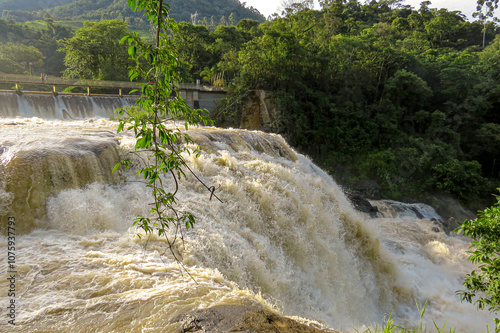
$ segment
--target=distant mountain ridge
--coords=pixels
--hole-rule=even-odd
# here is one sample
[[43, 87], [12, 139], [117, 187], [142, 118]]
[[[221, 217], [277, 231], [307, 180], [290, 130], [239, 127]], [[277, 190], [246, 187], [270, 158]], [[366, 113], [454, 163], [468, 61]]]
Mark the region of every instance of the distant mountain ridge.
[[[89, 20], [96, 21], [103, 19], [124, 19], [128, 18], [135, 19], [143, 19], [142, 13], [136, 13], [128, 8], [126, 0], [12, 0], [0, 0], [0, 11], [2, 11], [2, 18], [13, 20], [19, 22], [42, 19], [46, 17], [57, 19]], [[217, 24], [222, 20], [227, 19], [233, 13], [233, 18], [236, 22], [242, 19], [247, 18], [262, 22], [265, 18], [253, 7], [247, 8], [237, 0], [168, 0], [171, 10], [171, 17], [177, 21], [191, 21], [194, 16], [197, 21], [206, 20], [206, 22], [213, 21]]]
[[43, 10], [59, 6], [65, 5], [69, 3], [75, 2], [77, 0], [0, 0], [0, 14], [4, 10], [13, 10], [34, 11]]

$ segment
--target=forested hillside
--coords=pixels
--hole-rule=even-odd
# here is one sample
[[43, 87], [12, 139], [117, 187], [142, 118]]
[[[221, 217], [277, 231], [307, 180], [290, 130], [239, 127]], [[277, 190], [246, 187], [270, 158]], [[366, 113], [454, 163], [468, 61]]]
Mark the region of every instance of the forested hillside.
[[57, 42], [65, 38], [70, 38], [74, 33], [71, 29], [56, 23], [50, 19], [44, 21], [44, 29], [35, 29], [23, 24], [13, 22], [0, 19], [0, 72], [16, 74], [27, 74], [40, 75], [41, 72], [56, 76], [60, 76], [65, 67], [63, 62], [65, 54], [58, 50], [62, 46]]
[[272, 129], [285, 135], [294, 147], [307, 154], [344, 184], [354, 188], [370, 187], [385, 198], [431, 201], [432, 193], [448, 193], [473, 206], [473, 202], [491, 199], [500, 179], [500, 37], [495, 37], [498, 31], [494, 23], [468, 22], [460, 13], [434, 9], [429, 1], [425, 2], [417, 9], [382, 1], [365, 4], [352, 0], [348, 2], [328, 1], [320, 11], [295, 7], [289, 9], [288, 14], [256, 27], [242, 23], [236, 27], [220, 27], [212, 34], [203, 26], [181, 25], [180, 33], [175, 36], [176, 44], [191, 78], [203, 77], [225, 83], [231, 94], [219, 107], [217, 125], [240, 126], [243, 106], [260, 90], [265, 90], [282, 116]]
[[[105, 19], [120, 19], [125, 20], [131, 25], [136, 26], [147, 25], [141, 12], [133, 12], [127, 5], [127, 0], [55, 0], [39, 5], [37, 0], [25, 0], [20, 2], [15, 6], [9, 6], [5, 5], [4, 9], [17, 9], [3, 11], [2, 18], [21, 22], [37, 20], [48, 17], [58, 20], [86, 20], [97, 21]], [[214, 26], [229, 21], [230, 16], [234, 24], [245, 17], [263, 22], [264, 18], [254, 7], [245, 8], [238, 0], [170, 0], [169, 4], [171, 9], [171, 17], [177, 21], [201, 21]], [[50, 6], [51, 3], [57, 6]]]
[[0, 0], [0, 14], [4, 10], [14, 10], [33, 11], [42, 10], [51, 8], [67, 4], [77, 0]]

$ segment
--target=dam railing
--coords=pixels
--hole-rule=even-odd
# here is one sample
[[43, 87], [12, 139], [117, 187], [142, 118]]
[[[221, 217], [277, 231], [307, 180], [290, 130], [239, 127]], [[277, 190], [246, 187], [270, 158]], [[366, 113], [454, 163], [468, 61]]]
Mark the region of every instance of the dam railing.
[[[122, 94], [122, 89], [129, 90], [139, 88], [138, 82], [112, 81], [103, 81], [80, 79], [70, 79], [51, 76], [40, 77], [27, 75], [5, 74], [0, 72], [0, 84], [13, 84], [15, 87], [5, 90], [0, 89], [0, 91], [22, 94], [39, 95], [60, 95], [62, 96], [67, 95], [72, 96], [83, 95], [89, 97], [93, 96], [114, 97], [120, 98], [127, 97], [137, 97], [137, 94]], [[202, 108], [210, 111], [214, 110], [216, 101], [226, 96], [226, 90], [222, 87], [211, 86], [198, 83], [181, 83], [178, 87], [178, 94], [185, 100], [189, 106], [196, 108]], [[81, 87], [86, 88], [86, 92], [72, 93], [57, 91], [56, 87]], [[115, 90], [104, 93], [96, 88], [105, 88]], [[30, 87], [30, 89], [24, 89], [23, 87]], [[91, 88], [95, 89], [91, 94]], [[37, 86], [33, 90], [33, 85]], [[118, 89], [118, 94], [115, 93]]]
[[[86, 87], [89, 93], [91, 88], [105, 88], [128, 89], [137, 89], [140, 82], [116, 81], [93, 80], [87, 79], [71, 79], [52, 76], [45, 76], [41, 77], [28, 75], [14, 74], [8, 74], [0, 73], [0, 83], [8, 83], [16, 85], [16, 91], [19, 85], [25, 84], [36, 85], [45, 85], [54, 86], [53, 90], [55, 93], [55, 86], [63, 86]], [[179, 83], [179, 90], [215, 91], [224, 91], [223, 87], [218, 87], [196, 83]]]

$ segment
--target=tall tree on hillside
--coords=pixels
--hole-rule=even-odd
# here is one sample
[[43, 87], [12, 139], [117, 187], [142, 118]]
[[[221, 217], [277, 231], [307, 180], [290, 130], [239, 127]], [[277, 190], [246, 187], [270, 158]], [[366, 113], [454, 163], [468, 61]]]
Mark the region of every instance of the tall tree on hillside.
[[486, 39], [486, 23], [489, 17], [494, 21], [498, 21], [498, 18], [495, 17], [495, 11], [498, 7], [499, 0], [477, 0], [477, 4], [476, 11], [473, 16], [478, 18], [484, 22], [483, 35], [483, 48], [485, 47]]
[[485, 11], [484, 14], [488, 17], [493, 17], [495, 11], [498, 7], [499, 0], [478, 0], [476, 10], [477, 8], [477, 12], [482, 12], [484, 8]]
[[177, 53], [178, 58], [182, 63], [181, 68], [181, 72], [184, 80], [188, 82], [200, 78], [200, 73], [206, 67], [211, 67], [215, 64], [215, 60], [212, 54], [207, 48], [214, 42], [214, 38], [211, 36], [207, 27], [202, 25], [194, 25], [190, 23], [180, 22], [178, 26], [178, 30], [172, 37], [172, 44]]
[[83, 27], [77, 30], [74, 37], [63, 41], [64, 46], [61, 50], [67, 52], [64, 61], [67, 68], [63, 73], [65, 77], [77, 77], [96, 80], [126, 80], [128, 77], [127, 65], [129, 64], [127, 48], [119, 43], [121, 38], [128, 33], [127, 26], [125, 22], [118, 20], [107, 20], [98, 22], [85, 22]]

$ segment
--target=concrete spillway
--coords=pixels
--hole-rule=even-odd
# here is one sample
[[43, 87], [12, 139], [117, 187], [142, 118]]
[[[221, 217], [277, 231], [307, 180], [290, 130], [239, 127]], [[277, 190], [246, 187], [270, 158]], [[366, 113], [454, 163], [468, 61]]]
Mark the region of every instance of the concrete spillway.
[[69, 119], [101, 117], [108, 118], [113, 115], [114, 111], [118, 108], [122, 108], [126, 106], [135, 104], [136, 97], [127, 96], [123, 97], [99, 96], [73, 95], [60, 95], [33, 93], [24, 93], [20, 95], [10, 92], [0, 92], [0, 118], [27, 117], [37, 117], [45, 119]]
[[[23, 92], [20, 96], [12, 91], [4, 91], [0, 93], [0, 118], [31, 117], [36, 117], [44, 119], [66, 119], [103, 118], [110, 118], [116, 109], [135, 104], [137, 96], [105, 96], [93, 95], [89, 96], [81, 94], [64, 94], [54, 95], [50, 93]], [[221, 91], [201, 91], [187, 90], [181, 92], [184, 98], [190, 106], [207, 110], [211, 112], [215, 107], [215, 100], [225, 97], [225, 93]]]

